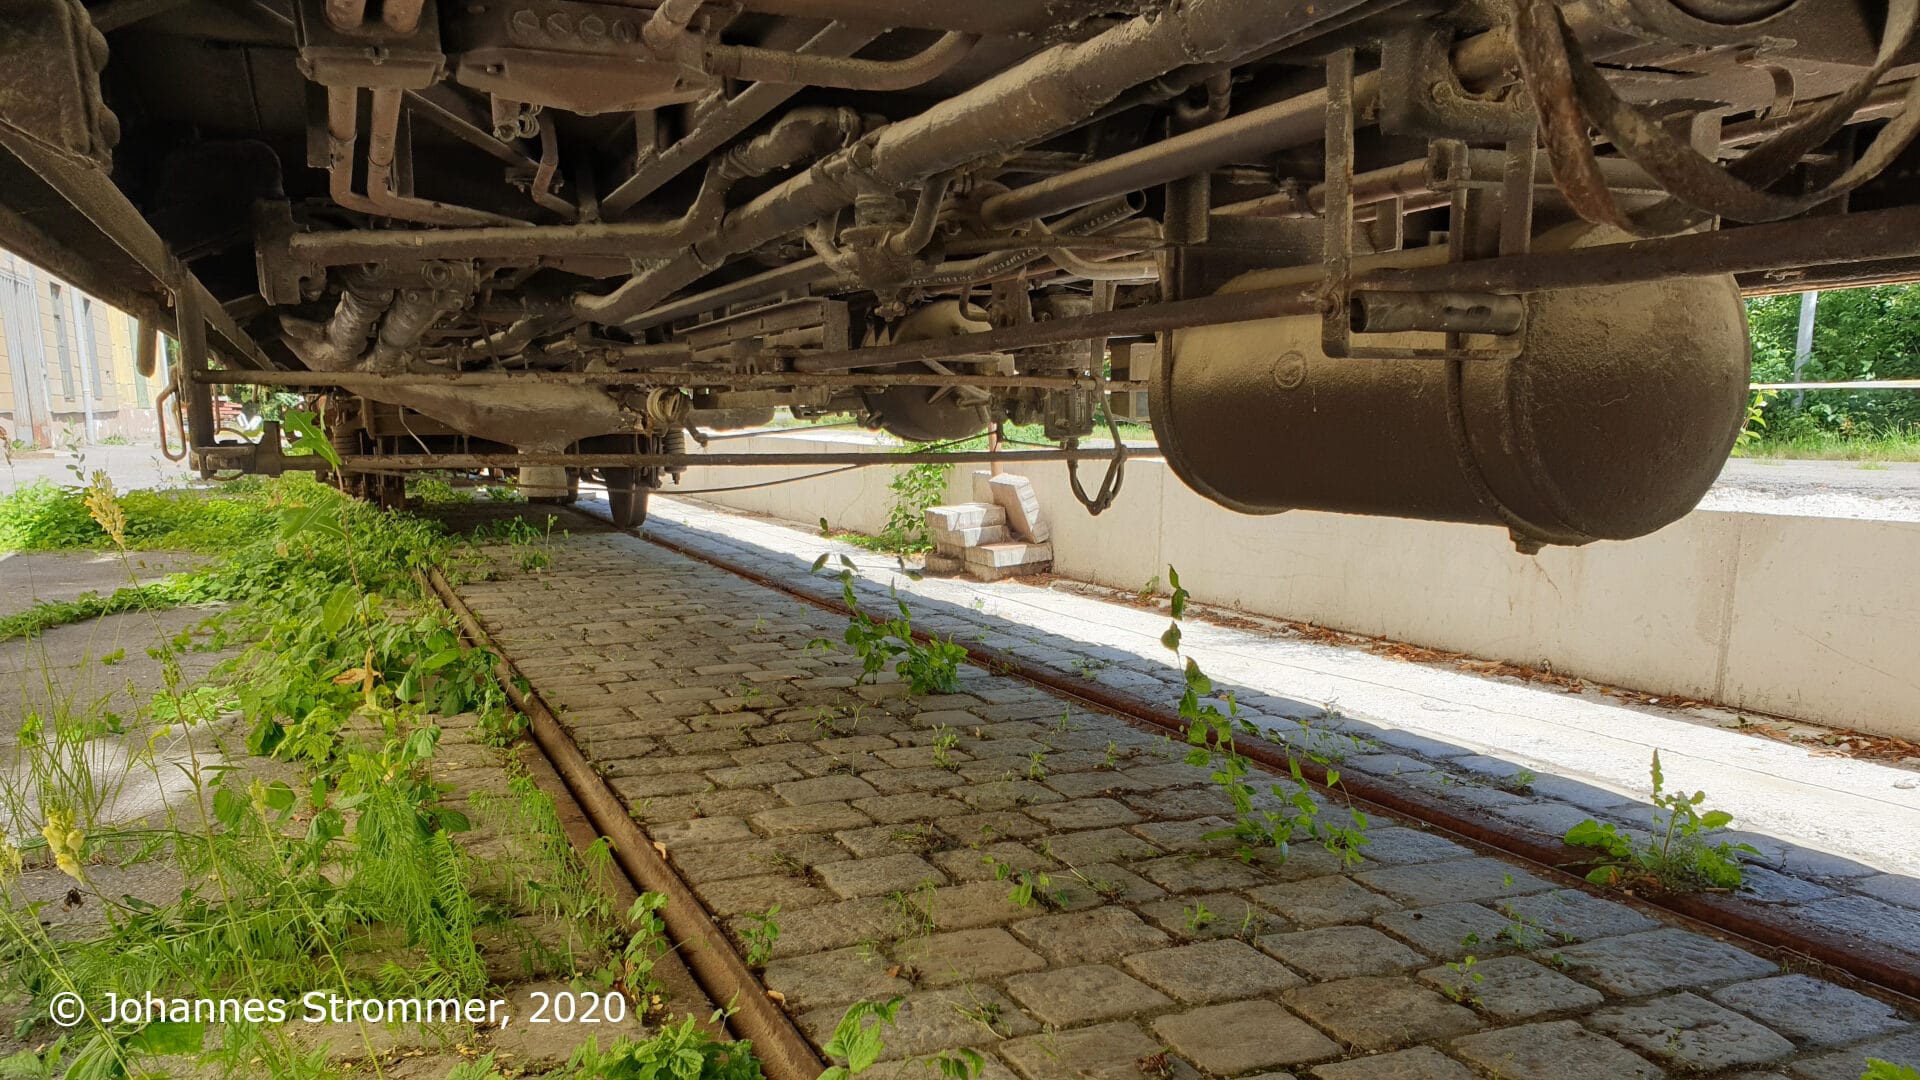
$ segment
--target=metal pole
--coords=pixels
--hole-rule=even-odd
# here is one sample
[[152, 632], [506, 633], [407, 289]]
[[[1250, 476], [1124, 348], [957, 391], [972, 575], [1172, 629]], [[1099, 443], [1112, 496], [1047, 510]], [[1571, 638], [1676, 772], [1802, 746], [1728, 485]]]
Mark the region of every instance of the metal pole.
[[[1804, 369], [1811, 356], [1819, 290], [1811, 290], [1801, 294], [1798, 318], [1795, 355], [1792, 367], [1792, 382], [1802, 381]], [[1804, 407], [1805, 390], [1796, 390], [1795, 395], [1795, 408]]]

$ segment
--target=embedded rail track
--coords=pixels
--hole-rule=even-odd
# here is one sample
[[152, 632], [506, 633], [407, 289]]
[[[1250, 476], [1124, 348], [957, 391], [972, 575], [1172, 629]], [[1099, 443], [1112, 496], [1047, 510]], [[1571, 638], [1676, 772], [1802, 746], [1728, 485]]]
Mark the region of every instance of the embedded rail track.
[[[1388, 820], [1409, 821], [1467, 852], [1496, 855], [1524, 878], [1565, 892], [1578, 890], [1642, 912], [1658, 912], [1659, 920], [1732, 942], [1793, 972], [1815, 971], [1826, 981], [1844, 984], [1911, 1014], [1920, 1014], [1920, 971], [1838, 934], [1810, 933], [1805, 924], [1774, 918], [1771, 909], [1717, 894], [1625, 896], [1592, 888], [1566, 869], [1581, 861], [1581, 853], [1486, 816], [1471, 816], [1422, 791], [1347, 770], [1330, 789], [1325, 766], [1301, 759], [1298, 765], [1316, 791]], [[812, 1079], [824, 1065], [815, 1048], [826, 1037], [817, 1017], [789, 1015], [784, 996], [772, 994], [735, 950], [719, 920], [708, 914], [704, 881], [689, 882], [675, 866], [668, 849], [639, 824], [604, 762], [591, 754], [505, 651], [495, 647], [506, 692], [531, 722], [531, 735], [594, 829], [611, 839], [617, 863], [636, 889], [666, 894], [668, 927], [689, 969], [710, 1000], [733, 1005], [729, 1023], [737, 1034], [753, 1041], [770, 1077]], [[1000, 648], [965, 642], [970, 662], [1156, 735], [1183, 733], [1184, 721], [1162, 706], [1026, 660]], [[843, 617], [852, 613], [829, 589], [811, 590], [721, 555], [639, 530], [626, 531], [652, 544], [803, 604]], [[430, 582], [474, 642], [492, 645], [492, 638], [467, 602], [435, 571]], [[1238, 747], [1251, 761], [1283, 778], [1296, 761], [1280, 743], [1243, 737]], [[574, 508], [568, 512], [600, 531], [609, 528], [605, 518]]]

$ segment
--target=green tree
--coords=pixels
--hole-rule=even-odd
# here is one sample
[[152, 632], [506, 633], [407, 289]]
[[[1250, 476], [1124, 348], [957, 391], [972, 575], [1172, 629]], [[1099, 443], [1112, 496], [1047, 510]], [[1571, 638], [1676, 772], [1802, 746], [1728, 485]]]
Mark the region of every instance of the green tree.
[[[1920, 378], [1920, 285], [1888, 285], [1822, 292], [1818, 298], [1813, 347], [1802, 376], [1809, 381], [1851, 381], [1873, 379]], [[1809, 391], [1802, 406], [1795, 406], [1792, 396], [1784, 395], [1770, 407], [1768, 437], [1787, 437], [1822, 430], [1850, 434], [1920, 425], [1920, 394], [1896, 391]], [[1754, 380], [1760, 383], [1791, 380], [1800, 300], [1797, 294], [1751, 298], [1747, 303], [1754, 350]]]

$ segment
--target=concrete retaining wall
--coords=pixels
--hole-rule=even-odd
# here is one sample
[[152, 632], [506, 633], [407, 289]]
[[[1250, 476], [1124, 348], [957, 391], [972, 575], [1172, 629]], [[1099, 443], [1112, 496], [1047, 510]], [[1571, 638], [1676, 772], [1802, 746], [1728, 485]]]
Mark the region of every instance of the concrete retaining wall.
[[[1193, 494], [1155, 458], [1130, 459], [1121, 496], [1100, 518], [1090, 518], [1073, 499], [1063, 464], [1026, 466], [1052, 523], [1056, 573], [1134, 591], [1175, 565], [1197, 601], [1531, 666], [1652, 693], [1703, 700], [1887, 735], [1920, 740], [1920, 572], [1920, 524], [1699, 510], [1649, 538], [1520, 556], [1499, 529], [1297, 511], [1265, 518], [1234, 514]], [[810, 524], [824, 517], [836, 527], [877, 533], [888, 515], [890, 469], [869, 468], [763, 489], [700, 496], [713, 502]], [[804, 436], [763, 436], [717, 444], [729, 451], [845, 450], [873, 445], [858, 435], [817, 433]], [[682, 488], [723, 486], [818, 471], [688, 469]], [[952, 499], [970, 499], [970, 481], [956, 469]], [[1082, 481], [1092, 489], [1101, 471], [1094, 467]]]

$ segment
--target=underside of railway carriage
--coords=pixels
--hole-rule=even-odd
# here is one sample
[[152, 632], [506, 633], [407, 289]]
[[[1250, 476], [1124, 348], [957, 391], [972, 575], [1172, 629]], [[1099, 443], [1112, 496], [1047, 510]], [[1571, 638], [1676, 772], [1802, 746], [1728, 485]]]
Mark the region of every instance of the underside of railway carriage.
[[1075, 448], [1115, 418], [1149, 418], [1171, 468], [1205, 496], [1248, 514], [1305, 508], [1505, 525], [1523, 549], [1644, 535], [1690, 510], [1714, 478], [1745, 416], [1749, 357], [1741, 294], [1920, 277], [1915, 0], [669, 0], [656, 5], [555, 0], [0, 0], [0, 242], [172, 335], [180, 353], [162, 409], [202, 470], [267, 471], [312, 464], [281, 455], [278, 430], [247, 443], [216, 430], [215, 386], [272, 386], [315, 395], [350, 482], [389, 496], [408, 469], [513, 470], [530, 493], [557, 494], [583, 476], [606, 483], [623, 518], [685, 461], [688, 440], [770, 418], [846, 416], [917, 443], [960, 439], [1008, 422], [1037, 424], [1087, 471], [1096, 512], [1125, 474], [1110, 452]]

